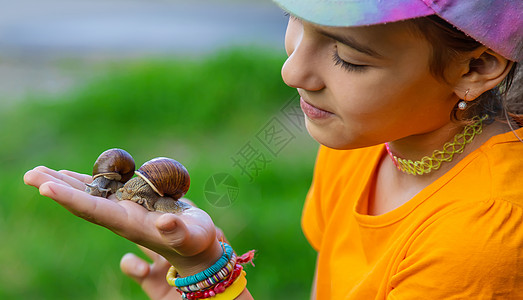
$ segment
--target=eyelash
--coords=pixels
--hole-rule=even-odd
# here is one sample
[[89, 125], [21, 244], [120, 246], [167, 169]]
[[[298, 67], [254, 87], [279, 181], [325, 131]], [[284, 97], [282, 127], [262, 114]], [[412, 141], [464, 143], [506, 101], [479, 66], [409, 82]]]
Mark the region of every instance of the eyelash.
[[[354, 71], [363, 71], [363, 69], [367, 66], [363, 65], [358, 65], [347, 62], [340, 58], [338, 54], [337, 50], [333, 52], [333, 56], [332, 57], [335, 64], [335, 66], [339, 66], [347, 71], [351, 72]], [[296, 20], [300, 20], [295, 16], [293, 15], [288, 12], [284, 12], [284, 16]]]
[[354, 64], [347, 62], [340, 58], [337, 51], [334, 51], [332, 57], [335, 64], [335, 66], [339, 66], [347, 71], [351, 72], [356, 71], [363, 71], [363, 69], [367, 66], [363, 65], [360, 65]]

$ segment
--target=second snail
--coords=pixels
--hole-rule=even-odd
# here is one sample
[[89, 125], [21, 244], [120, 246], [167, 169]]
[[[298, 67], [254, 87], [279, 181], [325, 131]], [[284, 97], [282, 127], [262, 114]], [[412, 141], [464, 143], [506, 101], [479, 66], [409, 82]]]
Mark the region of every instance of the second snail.
[[[190, 177], [185, 167], [180, 163], [173, 159], [164, 157], [155, 158], [144, 163], [138, 170], [134, 171], [135, 167], [134, 161], [131, 155], [124, 150], [115, 148], [104, 151], [99, 157], [94, 164], [93, 171], [93, 182], [90, 184], [86, 184], [86, 192], [95, 196], [108, 197], [113, 193], [118, 200], [127, 200], [135, 202], [143, 206], [150, 211], [157, 211], [175, 213], [183, 211], [191, 207], [189, 204], [178, 200], [188, 191], [190, 184]], [[133, 173], [138, 175], [131, 179]]]

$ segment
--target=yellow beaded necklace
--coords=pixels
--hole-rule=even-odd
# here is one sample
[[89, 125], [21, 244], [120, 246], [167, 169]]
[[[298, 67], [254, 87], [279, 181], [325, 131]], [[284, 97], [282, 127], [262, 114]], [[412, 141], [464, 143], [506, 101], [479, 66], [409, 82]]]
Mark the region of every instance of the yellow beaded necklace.
[[386, 148], [389, 155], [393, 161], [395, 166], [402, 172], [413, 175], [421, 175], [430, 173], [434, 170], [438, 170], [443, 162], [450, 162], [456, 153], [462, 153], [466, 144], [469, 144], [475, 137], [477, 135], [481, 133], [483, 128], [483, 121], [487, 119], [488, 115], [472, 118], [476, 121], [472, 124], [465, 126], [463, 132], [456, 135], [454, 138], [453, 142], [448, 142], [443, 146], [443, 150], [435, 150], [431, 156], [426, 156], [417, 161], [408, 160], [403, 158], [399, 158], [392, 153], [389, 146], [389, 143], [385, 143]]

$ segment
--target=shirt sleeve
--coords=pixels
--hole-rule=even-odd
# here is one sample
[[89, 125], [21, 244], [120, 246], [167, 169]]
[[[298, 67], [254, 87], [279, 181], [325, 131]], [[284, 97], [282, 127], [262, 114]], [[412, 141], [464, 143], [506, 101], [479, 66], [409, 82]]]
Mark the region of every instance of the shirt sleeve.
[[400, 263], [397, 271], [390, 281], [390, 292], [387, 299], [523, 299], [523, 238], [523, 211], [521, 207], [502, 200], [477, 203], [456, 209], [444, 216], [440, 216], [419, 232], [408, 246], [405, 257]]

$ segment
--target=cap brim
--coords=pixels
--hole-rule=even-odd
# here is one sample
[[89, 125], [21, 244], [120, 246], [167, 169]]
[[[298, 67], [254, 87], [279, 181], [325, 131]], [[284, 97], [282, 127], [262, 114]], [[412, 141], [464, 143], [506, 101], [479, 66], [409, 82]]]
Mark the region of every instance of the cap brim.
[[353, 0], [346, 1], [334, 0], [326, 0], [322, 1], [314, 0], [273, 0], [285, 11], [308, 22], [326, 26], [358, 26], [379, 24], [398, 21], [431, 15], [436, 13], [421, 0], [376, 0], [371, 1]]

